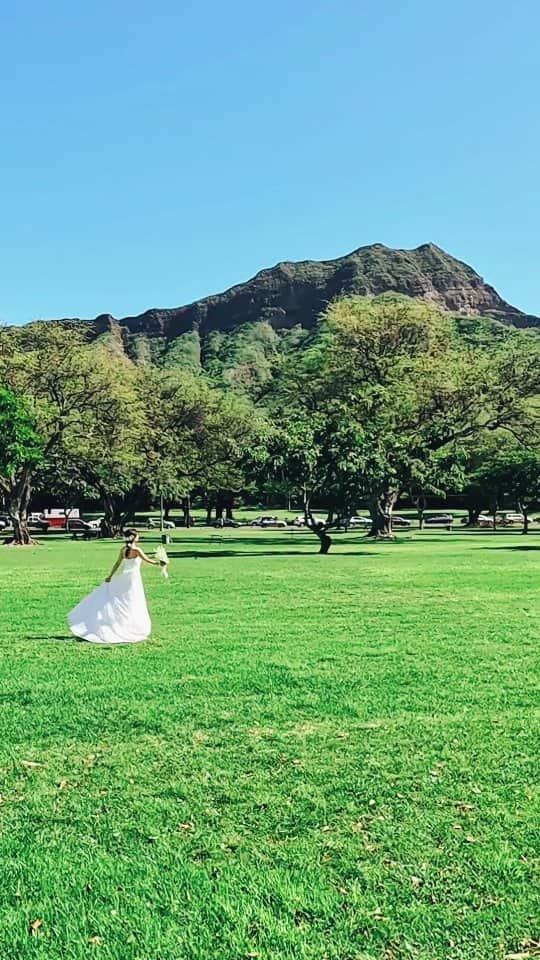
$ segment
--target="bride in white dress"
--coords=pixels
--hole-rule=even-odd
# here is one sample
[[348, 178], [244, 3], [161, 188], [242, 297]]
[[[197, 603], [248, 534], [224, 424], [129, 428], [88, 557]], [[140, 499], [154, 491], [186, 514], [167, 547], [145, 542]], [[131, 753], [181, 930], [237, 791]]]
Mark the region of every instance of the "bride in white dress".
[[134, 643], [147, 639], [151, 631], [151, 622], [148, 611], [141, 573], [142, 562], [155, 566], [162, 566], [161, 562], [149, 558], [137, 544], [139, 537], [137, 530], [126, 530], [126, 541], [108, 578], [88, 596], [79, 603], [68, 615], [68, 622], [71, 632], [78, 638], [92, 643], [103, 644]]

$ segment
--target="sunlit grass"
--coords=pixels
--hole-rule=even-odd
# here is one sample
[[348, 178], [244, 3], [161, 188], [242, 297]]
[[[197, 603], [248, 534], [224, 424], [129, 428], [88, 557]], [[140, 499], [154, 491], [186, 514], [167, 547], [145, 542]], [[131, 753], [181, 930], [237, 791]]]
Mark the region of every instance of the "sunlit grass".
[[154, 626], [153, 640], [133, 648], [96, 648], [67, 638], [64, 615], [109, 570], [116, 551], [114, 544], [46, 541], [36, 550], [0, 550], [1, 866], [0, 954], [1, 958], [113, 958], [117, 960], [283, 960], [489, 960], [529, 950], [538, 930], [538, 669], [540, 537], [430, 534], [373, 546], [357, 535], [339, 536], [329, 557], [318, 557], [315, 538], [303, 532], [196, 531], [175, 533], [169, 582], [147, 569], [145, 577]]

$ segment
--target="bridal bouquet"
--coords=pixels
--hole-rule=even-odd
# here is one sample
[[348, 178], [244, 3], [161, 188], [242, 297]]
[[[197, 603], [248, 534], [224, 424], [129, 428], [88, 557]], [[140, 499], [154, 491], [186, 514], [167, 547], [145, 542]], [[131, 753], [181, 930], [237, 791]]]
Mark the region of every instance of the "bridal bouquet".
[[155, 553], [156, 560], [160, 563], [161, 569], [161, 574], [164, 578], [168, 578], [168, 572], [167, 567], [169, 563], [169, 558], [164, 547], [160, 545], [157, 549]]

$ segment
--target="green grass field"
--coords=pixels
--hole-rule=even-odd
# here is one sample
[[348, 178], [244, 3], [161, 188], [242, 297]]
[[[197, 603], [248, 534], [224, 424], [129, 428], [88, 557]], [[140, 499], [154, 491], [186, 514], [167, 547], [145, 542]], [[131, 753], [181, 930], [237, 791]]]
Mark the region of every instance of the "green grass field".
[[540, 537], [509, 534], [407, 536], [392, 544], [367, 544], [359, 534], [340, 537], [329, 557], [318, 557], [316, 541], [308, 532], [176, 531], [169, 582], [150, 569], [144, 573], [154, 627], [153, 639], [138, 647], [97, 648], [67, 638], [64, 614], [108, 572], [118, 548], [111, 544], [46, 540], [35, 550], [0, 550], [1, 757], [0, 762], [0, 958], [143, 960], [481, 960], [539, 955], [538, 660], [540, 625]]

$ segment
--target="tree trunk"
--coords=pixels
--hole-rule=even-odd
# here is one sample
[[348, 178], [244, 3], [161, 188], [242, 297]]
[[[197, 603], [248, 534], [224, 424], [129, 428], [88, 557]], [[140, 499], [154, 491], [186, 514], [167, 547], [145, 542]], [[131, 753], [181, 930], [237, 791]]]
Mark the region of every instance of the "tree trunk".
[[107, 492], [103, 492], [102, 496], [104, 507], [103, 532], [104, 536], [116, 539], [120, 538], [125, 524], [133, 513], [132, 509], [126, 509], [125, 498], [116, 496]]
[[212, 522], [212, 517], [213, 501], [209, 500], [207, 504], [206, 511], [206, 526], [210, 526]]
[[379, 511], [378, 496], [373, 494], [368, 501], [368, 507], [371, 520], [371, 528], [368, 534], [368, 537], [376, 537], [379, 527]]
[[332, 543], [331, 538], [326, 531], [326, 525], [323, 523], [315, 521], [308, 500], [304, 499], [304, 516], [306, 525], [317, 537], [319, 539], [320, 545], [319, 553], [325, 555], [329, 553]]
[[20, 510], [12, 505], [10, 508], [10, 515], [12, 519], [13, 529], [13, 538], [8, 543], [8, 545], [19, 546], [34, 545], [38, 542], [32, 538], [28, 529], [27, 518], [21, 514]]
[[13, 528], [13, 536], [12, 540], [8, 542], [8, 545], [17, 546], [35, 545], [37, 541], [31, 537], [28, 528], [26, 519], [25, 519], [13, 512], [12, 518]]
[[529, 523], [528, 506], [518, 504], [518, 508], [523, 515], [524, 520], [523, 525], [522, 534], [526, 536], [529, 532]]
[[369, 501], [369, 510], [372, 522], [372, 527], [367, 536], [379, 539], [389, 539], [393, 538], [392, 524], [392, 515], [395, 504], [399, 498], [399, 490], [387, 490], [383, 492], [378, 491], [372, 495]]
[[466, 526], [469, 527], [473, 527], [477, 525], [479, 516], [481, 511], [481, 507], [468, 507], [468, 520]]
[[11, 518], [13, 526], [13, 536], [11, 540], [6, 541], [6, 545], [13, 546], [37, 545], [37, 541], [31, 537], [28, 527], [27, 515], [31, 494], [31, 489], [28, 481], [23, 481], [6, 497], [7, 510]]
[[189, 496], [182, 498], [182, 507], [184, 522], [184, 526], [188, 529], [191, 525], [191, 508], [190, 497]]
[[417, 500], [418, 524], [419, 530], [423, 530], [424, 526], [424, 512], [427, 504], [427, 500], [424, 495], [420, 495]]
[[332, 545], [332, 541], [331, 538], [326, 531], [325, 524], [320, 522], [312, 522], [311, 527], [312, 530], [318, 538], [320, 542], [320, 546], [319, 553], [324, 555], [328, 554]]
[[233, 520], [234, 499], [235, 498], [231, 497], [226, 500], [225, 513], [226, 519]]

